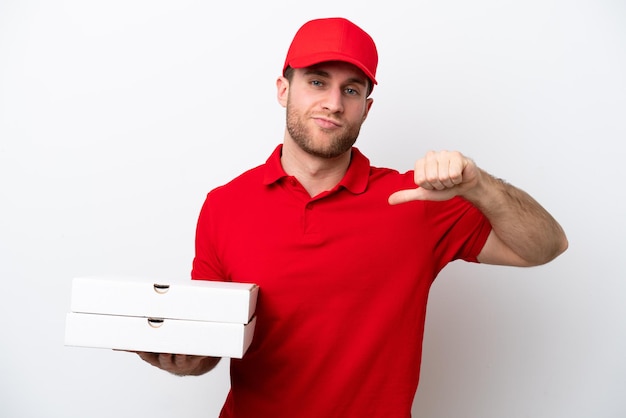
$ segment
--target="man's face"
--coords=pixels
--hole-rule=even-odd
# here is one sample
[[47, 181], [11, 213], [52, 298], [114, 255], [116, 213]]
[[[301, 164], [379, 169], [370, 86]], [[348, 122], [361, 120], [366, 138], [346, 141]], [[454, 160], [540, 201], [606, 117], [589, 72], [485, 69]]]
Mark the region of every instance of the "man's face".
[[356, 66], [341, 62], [330, 62], [303, 69], [296, 69], [292, 79], [283, 93], [283, 99], [279, 87], [279, 98], [287, 109], [287, 133], [300, 148], [313, 156], [325, 158], [334, 158], [350, 150], [357, 138], [362, 124], [367, 116], [372, 100], [367, 98], [368, 79]]

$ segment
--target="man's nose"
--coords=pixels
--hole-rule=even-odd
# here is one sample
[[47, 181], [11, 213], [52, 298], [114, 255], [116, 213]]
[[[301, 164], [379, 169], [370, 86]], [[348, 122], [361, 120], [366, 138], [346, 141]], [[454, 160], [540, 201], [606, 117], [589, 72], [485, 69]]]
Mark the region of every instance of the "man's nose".
[[325, 109], [332, 113], [337, 113], [343, 111], [343, 93], [341, 89], [337, 89], [333, 88], [328, 90], [325, 96], [322, 104]]

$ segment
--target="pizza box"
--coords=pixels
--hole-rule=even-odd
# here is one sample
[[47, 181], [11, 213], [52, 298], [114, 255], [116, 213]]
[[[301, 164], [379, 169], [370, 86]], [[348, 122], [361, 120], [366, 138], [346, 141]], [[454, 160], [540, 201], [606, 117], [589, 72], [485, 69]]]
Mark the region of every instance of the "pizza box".
[[78, 277], [73, 279], [70, 311], [80, 313], [86, 313], [195, 320], [247, 324], [252, 317], [256, 308], [256, 302], [259, 288], [255, 284], [198, 280], [189, 280], [157, 281], [141, 278], [97, 277]]
[[149, 352], [237, 358], [242, 358], [251, 343], [256, 322], [255, 316], [246, 324], [155, 318], [148, 317], [92, 314], [70, 312], [66, 314], [65, 346], [73, 346]]

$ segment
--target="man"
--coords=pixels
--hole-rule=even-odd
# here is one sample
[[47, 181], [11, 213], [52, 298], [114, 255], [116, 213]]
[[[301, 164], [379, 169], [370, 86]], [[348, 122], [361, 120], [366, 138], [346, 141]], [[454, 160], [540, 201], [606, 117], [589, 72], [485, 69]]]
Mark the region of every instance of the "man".
[[[209, 193], [199, 216], [192, 279], [256, 282], [260, 287], [254, 342], [242, 360], [231, 360], [231, 390], [221, 413], [221, 417], [386, 417], [410, 417], [412, 401], [417, 390], [428, 289], [441, 269], [454, 260], [529, 267], [551, 261], [567, 248], [567, 240], [559, 224], [528, 194], [482, 171], [472, 160], [457, 152], [431, 152], [416, 162], [414, 171], [402, 174], [390, 169], [371, 167], [367, 159], [353, 145], [374, 101], [368, 96], [376, 83], [377, 50], [370, 36], [347, 19], [335, 18], [308, 21], [296, 34], [289, 49], [282, 74], [276, 82], [278, 102], [286, 108], [287, 120], [283, 143], [278, 146], [266, 162]], [[199, 375], [212, 369], [220, 359], [166, 354], [139, 353], [145, 361], [178, 375]]]

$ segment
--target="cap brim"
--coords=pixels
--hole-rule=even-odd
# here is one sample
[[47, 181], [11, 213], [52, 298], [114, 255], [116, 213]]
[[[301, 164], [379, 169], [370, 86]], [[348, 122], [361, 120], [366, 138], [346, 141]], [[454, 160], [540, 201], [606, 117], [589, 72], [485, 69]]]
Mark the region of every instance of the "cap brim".
[[372, 73], [367, 68], [364, 64], [352, 58], [336, 52], [326, 52], [307, 56], [305, 57], [300, 57], [292, 58], [288, 64], [293, 68], [304, 68], [325, 62], [334, 61], [346, 62], [354, 65], [358, 68], [371, 80], [373, 84], [378, 84]]

